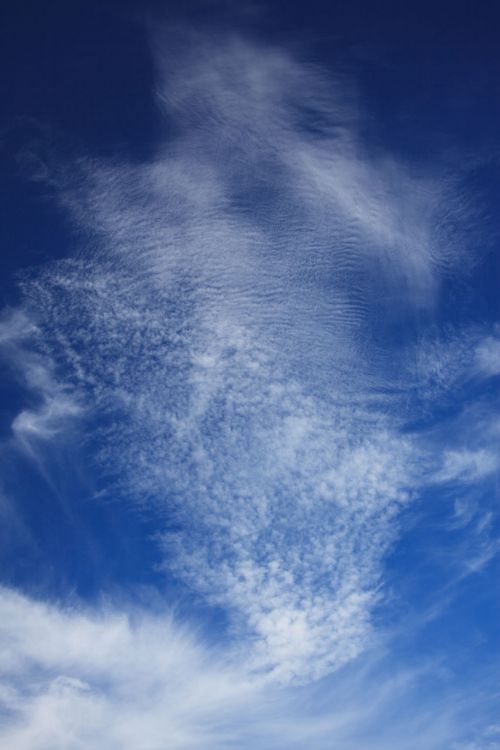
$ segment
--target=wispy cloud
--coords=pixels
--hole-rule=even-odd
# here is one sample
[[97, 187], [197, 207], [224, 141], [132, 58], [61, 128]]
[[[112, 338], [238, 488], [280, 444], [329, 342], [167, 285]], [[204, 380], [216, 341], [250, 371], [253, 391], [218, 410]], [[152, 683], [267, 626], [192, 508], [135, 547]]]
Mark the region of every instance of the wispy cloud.
[[[397, 514], [422, 483], [416, 467], [428, 458], [422, 441], [404, 429], [400, 376], [391, 375], [397, 354], [378, 333], [381, 321], [433, 306], [443, 275], [462, 272], [464, 260], [447, 219], [452, 208], [458, 217], [465, 209], [439, 172], [420, 173], [386, 153], [369, 157], [360, 135], [360, 113], [341, 80], [329, 82], [320, 71], [281, 52], [233, 38], [214, 44], [199, 39], [174, 63], [158, 41], [159, 97], [175, 134], [147, 164], [81, 162], [59, 175], [60, 198], [90, 239], [77, 257], [48, 268], [25, 286], [25, 321], [36, 320], [44, 339], [45, 355], [15, 345], [13, 358], [22, 359], [27, 386], [40, 394], [40, 405], [20, 414], [12, 425], [20, 441], [50, 436], [82, 407], [94, 418], [101, 465], [136, 503], [156, 507], [169, 518], [159, 535], [165, 554], [165, 570], [230, 614], [231, 634], [248, 657], [248, 668], [287, 684], [319, 678], [354, 659], [370, 642], [370, 615], [380, 595], [382, 561], [397, 533]], [[467, 477], [483, 475], [487, 460], [478, 452], [469, 455]], [[458, 460], [451, 453], [434, 481], [444, 481]], [[64, 689], [84, 697], [85, 689], [64, 683]], [[21, 324], [12, 319], [6, 326], [15, 333]]]
[[485, 449], [473, 451], [469, 450], [449, 451], [445, 451], [443, 465], [438, 474], [438, 479], [445, 482], [449, 481], [458, 480], [472, 482], [476, 481], [498, 470], [499, 466], [499, 460], [496, 454]]
[[435, 660], [395, 665], [383, 643], [365, 659], [316, 686], [275, 689], [243, 667], [235, 652], [212, 647], [167, 611], [151, 614], [131, 606], [119, 608], [109, 603], [94, 609], [41, 603], [3, 588], [0, 592], [0, 647], [4, 655], [0, 669], [1, 742], [13, 750], [40, 750], [90, 748], [133, 750], [139, 748], [180, 750], [222, 748], [263, 748], [267, 750], [340, 747], [347, 750], [394, 748], [412, 750], [417, 746], [422, 750], [472, 747], [472, 739], [482, 737], [482, 747], [495, 740], [496, 730], [484, 713], [484, 695], [476, 701], [476, 692], [492, 691], [488, 704], [495, 700], [492, 677], [485, 673], [475, 680], [475, 691], [456, 690], [451, 673]]
[[476, 364], [479, 373], [485, 377], [496, 376], [500, 374], [500, 337], [491, 335], [482, 339], [479, 343], [476, 350]]
[[257, 689], [243, 678], [237, 676], [221, 655], [211, 654], [197, 642], [192, 633], [180, 627], [166, 613], [160, 618], [144, 616], [135, 622], [127, 615], [107, 609], [96, 613], [74, 610], [64, 611], [3, 590], [0, 598], [1, 616], [2, 677], [4, 686], [1, 698], [3, 716], [2, 741], [15, 750], [63, 747], [69, 748], [97, 746], [104, 748], [164, 747], [166, 740], [171, 748], [223, 746], [232, 735], [231, 714], [243, 715], [245, 706]]
[[46, 353], [42, 350], [37, 351], [37, 344], [40, 339], [40, 332], [35, 323], [24, 310], [14, 310], [5, 313], [0, 321], [0, 350], [3, 356], [14, 367], [14, 374], [21, 382], [34, 401], [34, 405], [21, 411], [14, 419], [11, 426], [14, 437], [22, 448], [30, 452], [35, 450], [37, 441], [54, 440], [57, 435], [67, 424], [81, 413], [81, 408], [67, 385], [58, 381], [54, 371], [54, 364]]

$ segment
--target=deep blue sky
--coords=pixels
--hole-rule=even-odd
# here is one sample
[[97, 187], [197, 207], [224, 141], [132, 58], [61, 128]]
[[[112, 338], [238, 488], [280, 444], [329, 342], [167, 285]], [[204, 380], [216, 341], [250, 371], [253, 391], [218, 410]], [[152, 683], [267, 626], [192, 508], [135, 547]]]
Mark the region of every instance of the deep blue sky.
[[[6, 665], [2, 732], [12, 750], [85, 747], [114, 748], [334, 748], [338, 750], [495, 750], [500, 747], [497, 706], [498, 636], [500, 281], [498, 198], [500, 183], [500, 9], [496, 3], [449, 2], [171, 3], [120, 2], [4, 2], [0, 21], [1, 107], [0, 448], [0, 558]], [[159, 705], [143, 709], [150, 690], [157, 691]], [[164, 720], [172, 691], [181, 697]], [[243, 708], [247, 703], [256, 719], [250, 727]], [[88, 711], [89, 728], [72, 718]]]
[[[496, 3], [448, 2], [410, 4], [397, 2], [309, 3], [306, 9], [299, 3], [274, 3], [255, 7], [220, 3], [179, 3], [87, 2], [18, 3], [3, 4], [1, 48], [3, 76], [2, 117], [2, 147], [6, 161], [2, 174], [4, 200], [2, 222], [5, 267], [9, 281], [19, 268], [63, 253], [70, 229], [51, 207], [39, 185], [26, 184], [25, 173], [41, 155], [50, 157], [51, 149], [86, 150], [95, 155], [146, 159], [168, 127], [153, 97], [155, 73], [148, 42], [147, 23], [187, 23], [213, 34], [236, 29], [273, 44], [285, 43], [298, 49], [305, 58], [355, 76], [360, 98], [369, 105], [370, 117], [363, 123], [373, 148], [383, 148], [390, 142], [392, 150], [418, 162], [430, 163], [444, 153], [457, 160], [480, 152], [498, 155], [500, 62], [497, 49], [500, 12]], [[482, 199], [492, 213], [499, 172], [495, 163], [481, 163], [481, 173], [470, 177], [490, 188]], [[4, 282], [2, 292], [8, 302], [13, 289]]]

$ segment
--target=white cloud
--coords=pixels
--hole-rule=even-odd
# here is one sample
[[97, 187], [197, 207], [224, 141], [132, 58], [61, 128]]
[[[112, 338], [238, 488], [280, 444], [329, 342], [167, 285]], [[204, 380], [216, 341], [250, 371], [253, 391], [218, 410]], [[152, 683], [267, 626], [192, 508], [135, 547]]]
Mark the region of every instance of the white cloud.
[[475, 482], [491, 474], [498, 470], [500, 462], [497, 454], [491, 451], [485, 449], [471, 450], [463, 449], [461, 450], [449, 450], [444, 452], [443, 461], [443, 465], [437, 475], [437, 480], [445, 482], [454, 481]]
[[99, 612], [66, 610], [36, 602], [4, 589], [0, 598], [1, 617], [0, 638], [3, 657], [1, 670], [4, 688], [1, 697], [4, 715], [0, 734], [3, 744], [14, 750], [74, 749], [83, 747], [118, 748], [181, 748], [222, 747], [231, 735], [231, 717], [236, 711], [241, 717], [245, 707], [255, 696], [256, 688], [248, 679], [237, 674], [221, 654], [212, 653], [200, 645], [191, 633], [177, 625], [167, 614], [159, 618], [135, 612], [135, 618], [106, 608]]
[[476, 351], [476, 363], [478, 371], [485, 377], [495, 376], [500, 374], [500, 338], [493, 336], [487, 336], [479, 342]]
[[396, 664], [382, 644], [366, 658], [319, 685], [292, 689], [267, 685], [232, 648], [209, 647], [204, 640], [165, 611], [154, 614], [127, 607], [104, 606], [85, 609], [75, 603], [69, 608], [35, 601], [4, 588], [0, 590], [0, 649], [3, 655], [0, 670], [0, 742], [11, 750], [162, 750], [209, 750], [216, 748], [279, 750], [338, 747], [347, 750], [415, 749], [415, 736], [420, 750], [440, 750], [444, 747], [467, 747], [474, 737], [494, 741], [496, 729], [478, 705], [476, 695], [492, 689], [485, 674], [474, 675], [474, 691], [467, 685], [459, 692], [450, 683], [450, 674], [435, 661], [420, 659], [418, 664]]
[[11, 426], [13, 434], [20, 446], [30, 451], [34, 451], [38, 440], [53, 440], [68, 423], [81, 414], [81, 408], [67, 385], [60, 382], [54, 372], [54, 364], [49, 356], [42, 350], [37, 349], [41, 333], [29, 314], [23, 310], [12, 310], [5, 313], [0, 323], [0, 351], [14, 369], [14, 373], [37, 404], [21, 410], [14, 419]]
[[232, 631], [250, 654], [253, 667], [284, 683], [313, 680], [351, 661], [370, 641], [370, 612], [379, 595], [382, 561], [396, 534], [395, 518], [416, 485], [417, 446], [411, 434], [403, 434], [397, 376], [389, 377], [395, 359], [377, 335], [377, 327], [396, 306], [411, 310], [432, 304], [443, 274], [460, 266], [454, 244], [444, 230], [449, 186], [434, 175], [415, 175], [408, 166], [384, 155], [368, 159], [359, 135], [359, 117], [340, 81], [331, 85], [321, 72], [282, 53], [232, 39], [215, 46], [198, 39], [196, 48], [173, 63], [159, 46], [159, 96], [179, 133], [146, 164], [79, 162], [59, 178], [62, 203], [93, 238], [77, 259], [54, 265], [25, 286], [26, 320], [35, 319], [45, 345], [44, 355], [18, 348], [28, 388], [40, 394], [40, 405], [19, 415], [13, 425], [19, 440], [51, 436], [82, 408], [95, 415], [101, 465], [136, 503], [156, 507], [180, 530], [161, 534], [166, 570], [230, 613]]

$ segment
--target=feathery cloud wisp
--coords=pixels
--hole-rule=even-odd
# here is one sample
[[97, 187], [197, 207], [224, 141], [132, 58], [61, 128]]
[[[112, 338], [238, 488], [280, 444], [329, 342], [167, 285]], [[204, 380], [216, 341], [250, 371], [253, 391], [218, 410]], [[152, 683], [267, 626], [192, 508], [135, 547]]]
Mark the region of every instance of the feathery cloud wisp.
[[[390, 379], [394, 353], [377, 334], [379, 322], [401, 312], [432, 306], [443, 274], [456, 270], [460, 254], [447, 227], [449, 184], [433, 174], [424, 177], [385, 155], [368, 158], [358, 133], [358, 115], [339, 80], [332, 86], [316, 68], [298, 62], [286, 54], [230, 38], [216, 48], [201, 42], [175, 66], [158, 51], [159, 95], [178, 133], [146, 164], [84, 162], [59, 176], [61, 202], [94, 240], [76, 258], [52, 266], [24, 286], [26, 313], [44, 332], [46, 355], [65, 385], [63, 390], [45, 368], [42, 407], [15, 420], [17, 435], [49, 434], [74, 402], [60, 401], [69, 392], [94, 420], [102, 467], [129, 497], [167, 512], [170, 527], [161, 534], [166, 571], [230, 614], [232, 632], [249, 655], [250, 667], [284, 683], [316, 679], [353, 659], [369, 643], [371, 610], [378, 597], [382, 559], [396, 535], [396, 516], [418, 483], [414, 469], [423, 448], [402, 426], [397, 378]], [[25, 354], [26, 373], [39, 363]]]

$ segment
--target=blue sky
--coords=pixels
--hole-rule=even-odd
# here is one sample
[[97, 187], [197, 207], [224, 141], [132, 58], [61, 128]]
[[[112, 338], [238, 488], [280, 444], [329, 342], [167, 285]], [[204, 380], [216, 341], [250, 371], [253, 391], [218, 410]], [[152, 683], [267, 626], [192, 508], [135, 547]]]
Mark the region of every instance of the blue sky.
[[11, 750], [161, 750], [239, 748], [254, 750], [495, 750], [500, 747], [498, 602], [500, 313], [497, 199], [499, 185], [500, 57], [496, 48], [500, 16], [493, 4], [358, 2], [350, 3], [152, 3], [5, 3], [2, 12], [2, 258], [0, 332], [0, 648], [0, 738]]

